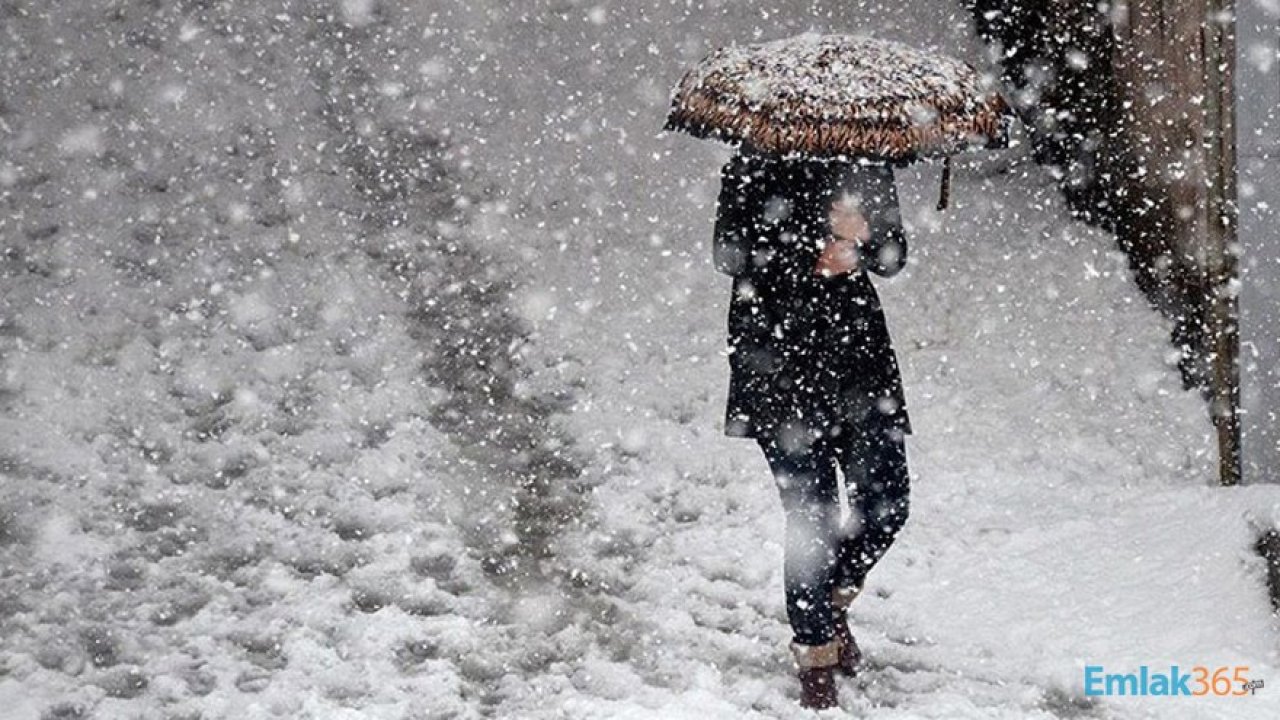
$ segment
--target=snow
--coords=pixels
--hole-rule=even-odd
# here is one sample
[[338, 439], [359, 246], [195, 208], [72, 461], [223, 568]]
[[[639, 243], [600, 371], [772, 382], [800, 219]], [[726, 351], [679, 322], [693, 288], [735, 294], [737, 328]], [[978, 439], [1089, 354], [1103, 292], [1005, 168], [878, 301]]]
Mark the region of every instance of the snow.
[[[760, 718], [796, 716], [781, 592], [781, 509], [757, 448], [719, 433], [726, 378], [723, 325], [728, 286], [710, 270], [708, 245], [722, 146], [656, 132], [677, 74], [712, 47], [745, 38], [855, 28], [977, 60], [962, 14], [925, 3], [748, 2], [724, 4], [274, 2], [156, 9], [142, 0], [33, 7], [6, 18], [0, 89], [0, 269], [0, 703], [7, 717]], [[1232, 700], [1083, 697], [1083, 666], [1244, 665], [1270, 685], [1280, 664], [1254, 533], [1280, 518], [1280, 497], [1271, 487], [1214, 488], [1211, 431], [1202, 402], [1181, 389], [1162, 320], [1141, 299], [1110, 236], [1070, 220], [1050, 178], [1017, 148], [957, 165], [950, 210], [932, 209], [936, 167], [918, 166], [898, 174], [912, 248], [907, 270], [881, 288], [913, 413], [913, 518], [852, 612], [870, 668], [843, 688], [845, 710], [872, 718], [1276, 717], [1277, 693]]]
[[897, 160], [948, 155], [992, 144], [1004, 145], [1011, 117], [990, 76], [979, 76], [972, 66], [933, 50], [918, 50], [900, 42], [853, 35], [806, 32], [793, 37], [747, 45], [733, 44], [715, 49], [684, 74], [673, 92], [667, 128], [686, 130], [697, 137], [711, 137], [743, 143], [767, 152], [816, 156], [873, 156]]
[[[757, 105], [792, 104], [799, 108], [866, 109], [868, 119], [883, 119], [880, 108], [862, 104], [894, 97], [921, 100], [933, 97], [961, 98], [974, 110], [985, 93], [973, 68], [953, 58], [928, 54], [898, 42], [866, 37], [804, 33], [795, 37], [749, 45], [732, 45], [715, 50], [692, 70], [687, 82], [692, 88], [706, 85], [714, 76], [717, 89], [741, 88], [740, 96]], [[901, 121], [908, 124], [911, 118], [904, 117]]]

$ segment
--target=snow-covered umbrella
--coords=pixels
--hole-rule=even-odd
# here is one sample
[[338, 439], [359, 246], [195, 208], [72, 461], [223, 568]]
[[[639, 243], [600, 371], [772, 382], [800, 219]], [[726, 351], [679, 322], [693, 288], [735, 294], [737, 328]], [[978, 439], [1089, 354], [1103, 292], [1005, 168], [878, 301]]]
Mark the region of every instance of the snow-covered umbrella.
[[747, 145], [761, 152], [822, 158], [859, 157], [898, 163], [939, 156], [947, 158], [939, 207], [945, 207], [949, 183], [949, 156], [969, 149], [1005, 145], [1012, 116], [1002, 97], [967, 63], [940, 54], [924, 52], [896, 42], [865, 37], [808, 33], [791, 38], [758, 44], [723, 47], [712, 52], [684, 75], [674, 93], [666, 128]]

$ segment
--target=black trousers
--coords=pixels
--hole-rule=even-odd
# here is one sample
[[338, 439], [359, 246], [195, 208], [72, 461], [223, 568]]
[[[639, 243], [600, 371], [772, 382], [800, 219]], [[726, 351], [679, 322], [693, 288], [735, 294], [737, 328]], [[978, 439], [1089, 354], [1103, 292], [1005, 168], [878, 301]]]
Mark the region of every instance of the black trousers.
[[[888, 428], [868, 429], [820, 437], [811, 444], [799, 447], [773, 439], [758, 440], [776, 480], [786, 517], [784, 576], [788, 617], [797, 644], [818, 645], [832, 641], [835, 631], [831, 596], [834, 588], [861, 587], [870, 569], [882, 558], [909, 516], [909, 481], [904, 438], [900, 431]], [[841, 522], [836, 471], [843, 473], [852, 511], [846, 523]]]

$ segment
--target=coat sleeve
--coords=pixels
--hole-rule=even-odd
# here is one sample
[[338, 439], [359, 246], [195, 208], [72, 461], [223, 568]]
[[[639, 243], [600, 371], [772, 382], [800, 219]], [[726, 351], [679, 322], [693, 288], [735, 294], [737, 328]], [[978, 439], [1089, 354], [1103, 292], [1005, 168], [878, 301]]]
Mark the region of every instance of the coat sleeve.
[[749, 270], [752, 255], [754, 218], [751, 206], [748, 174], [742, 163], [736, 157], [724, 165], [721, 174], [721, 185], [718, 200], [713, 242], [713, 261], [716, 271], [735, 277], [745, 274]]
[[859, 169], [864, 180], [862, 190], [864, 208], [867, 216], [869, 239], [859, 249], [862, 266], [875, 274], [885, 277], [890, 277], [896, 274], [905, 266], [907, 258], [907, 239], [902, 225], [897, 193], [892, 168], [887, 166], [868, 166]]

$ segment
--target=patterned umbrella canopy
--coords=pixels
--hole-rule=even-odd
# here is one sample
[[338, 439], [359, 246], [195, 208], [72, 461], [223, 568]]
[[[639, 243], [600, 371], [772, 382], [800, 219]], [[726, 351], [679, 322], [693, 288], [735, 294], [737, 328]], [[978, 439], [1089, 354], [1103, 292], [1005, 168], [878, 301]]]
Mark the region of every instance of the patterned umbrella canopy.
[[1012, 119], [1007, 104], [966, 62], [917, 50], [899, 43], [855, 36], [807, 34], [762, 44], [724, 47], [714, 51], [684, 75], [674, 93], [667, 129], [680, 129], [698, 137], [709, 137], [748, 145], [762, 152], [822, 157], [857, 156], [897, 162], [950, 154], [977, 147], [1003, 146]]

